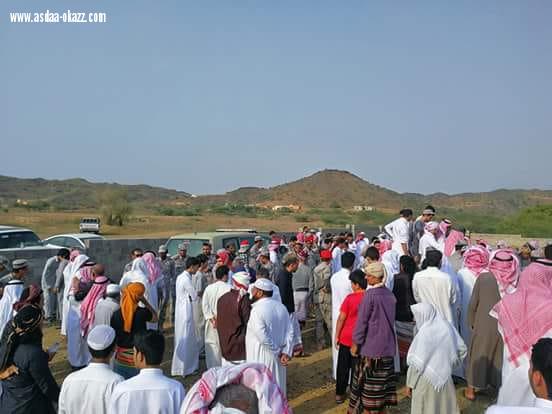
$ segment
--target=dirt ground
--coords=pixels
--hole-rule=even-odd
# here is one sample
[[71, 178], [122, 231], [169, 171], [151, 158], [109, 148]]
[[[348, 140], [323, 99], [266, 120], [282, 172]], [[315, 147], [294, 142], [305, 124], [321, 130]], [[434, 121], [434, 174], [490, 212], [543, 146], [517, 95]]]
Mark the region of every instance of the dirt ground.
[[[335, 384], [331, 378], [331, 350], [327, 348], [321, 351], [317, 351], [313, 336], [312, 321], [309, 321], [303, 335], [307, 356], [303, 358], [293, 358], [288, 369], [288, 399], [295, 414], [341, 414], [347, 412], [347, 403], [337, 406], [334, 400], [335, 390]], [[462, 414], [482, 414], [493, 401], [493, 396], [481, 395], [476, 402], [470, 402], [463, 397], [464, 383], [457, 385], [457, 395]], [[60, 385], [64, 378], [70, 371], [70, 367], [66, 359], [66, 348], [64, 343], [51, 363], [51, 368], [55, 378]], [[398, 392], [399, 404], [395, 409], [390, 409], [388, 413], [410, 413], [410, 400], [405, 396], [404, 375], [400, 378]], [[162, 366], [165, 373], [170, 376], [173, 336], [171, 327], [167, 327], [165, 332], [167, 341], [165, 356]], [[44, 339], [43, 344], [45, 348], [60, 340], [59, 326], [50, 326], [44, 329]], [[183, 383], [187, 391], [197, 380], [199, 375], [187, 377], [183, 380], [175, 378]], [[200, 359], [200, 370], [205, 371], [204, 361]]]
[[[161, 237], [168, 237], [176, 234], [197, 231], [213, 231], [218, 228], [252, 228], [262, 231], [276, 230], [281, 231], [294, 231], [304, 224], [318, 225], [322, 223], [298, 223], [293, 216], [280, 216], [273, 219], [265, 218], [251, 218], [222, 215], [212, 215], [185, 217], [181, 216], [163, 216], [137, 212], [124, 227], [102, 225], [101, 234], [109, 238], [136, 237], [156, 238]], [[13, 209], [6, 212], [0, 211], [0, 225], [12, 225], [30, 228], [43, 238], [62, 233], [78, 233], [80, 218], [87, 216], [97, 216], [98, 212], [33, 212], [17, 209]]]

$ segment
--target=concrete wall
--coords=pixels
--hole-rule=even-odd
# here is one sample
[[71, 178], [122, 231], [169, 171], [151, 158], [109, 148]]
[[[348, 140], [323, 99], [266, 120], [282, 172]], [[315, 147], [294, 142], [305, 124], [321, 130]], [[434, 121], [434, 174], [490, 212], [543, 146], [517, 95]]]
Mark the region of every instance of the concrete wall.
[[96, 240], [90, 240], [87, 242], [88, 246], [87, 255], [97, 262], [103, 264], [106, 268], [106, 276], [110, 277], [112, 280], [117, 281], [121, 278], [124, 266], [130, 261], [130, 252], [135, 248], [140, 248], [145, 251], [150, 250], [156, 252], [161, 244], [166, 243], [167, 238], [161, 239], [118, 239]]
[[[85, 253], [95, 261], [106, 265], [106, 275], [116, 282], [121, 278], [124, 266], [130, 261], [129, 254], [132, 249], [136, 248], [140, 248], [144, 250], [151, 250], [157, 252], [159, 245], [164, 244], [167, 239], [119, 239], [93, 240], [87, 241], [88, 249]], [[10, 262], [16, 259], [25, 259], [29, 261], [29, 272], [25, 279], [26, 284], [35, 283], [40, 285], [41, 276], [46, 260], [57, 253], [58, 249], [44, 249], [38, 250], [28, 249], [6, 252], [0, 252], [1, 255], [7, 258]]]

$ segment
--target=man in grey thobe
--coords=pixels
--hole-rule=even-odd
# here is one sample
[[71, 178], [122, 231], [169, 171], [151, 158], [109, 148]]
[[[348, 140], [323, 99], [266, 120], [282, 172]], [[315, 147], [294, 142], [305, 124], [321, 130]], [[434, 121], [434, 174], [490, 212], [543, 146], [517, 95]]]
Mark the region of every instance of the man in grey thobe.
[[57, 255], [52, 257], [47, 260], [42, 273], [41, 282], [41, 287], [43, 291], [45, 317], [49, 322], [53, 322], [56, 318], [57, 300], [56, 285], [57, 271], [62, 261], [69, 259], [69, 250], [64, 248], [63, 248], [58, 251]]
[[176, 292], [174, 287], [177, 274], [176, 273], [175, 261], [170, 257], [168, 255], [168, 250], [165, 245], [161, 245], [158, 250], [159, 256], [157, 259], [161, 264], [163, 276], [163, 284], [164, 284], [161, 296], [160, 304], [159, 327], [162, 328], [166, 318], [167, 309], [169, 308], [169, 302], [171, 302], [172, 315], [173, 315], [171, 320], [174, 322], [174, 313]]
[[419, 250], [419, 243], [421, 238], [424, 234], [425, 230], [425, 225], [435, 217], [436, 211], [434, 207], [429, 205], [422, 211], [422, 215], [415, 221], [410, 223], [409, 238], [409, 251], [412, 257], [414, 257], [418, 263], [420, 259]]

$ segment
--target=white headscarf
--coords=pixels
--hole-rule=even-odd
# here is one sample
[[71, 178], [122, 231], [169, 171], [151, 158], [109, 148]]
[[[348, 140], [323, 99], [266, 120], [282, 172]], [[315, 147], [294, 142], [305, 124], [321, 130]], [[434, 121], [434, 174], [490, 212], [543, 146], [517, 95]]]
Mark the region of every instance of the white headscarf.
[[451, 378], [453, 366], [465, 358], [467, 349], [462, 339], [454, 327], [437, 312], [433, 305], [425, 303], [420, 303], [410, 306], [418, 329], [407, 355], [407, 364], [413, 367], [439, 392]]
[[147, 288], [149, 284], [148, 277], [149, 273], [146, 262], [140, 257], [133, 260], [130, 271], [126, 272], [121, 279], [119, 284], [120, 284], [121, 289], [130, 283], [136, 282], [143, 284]]

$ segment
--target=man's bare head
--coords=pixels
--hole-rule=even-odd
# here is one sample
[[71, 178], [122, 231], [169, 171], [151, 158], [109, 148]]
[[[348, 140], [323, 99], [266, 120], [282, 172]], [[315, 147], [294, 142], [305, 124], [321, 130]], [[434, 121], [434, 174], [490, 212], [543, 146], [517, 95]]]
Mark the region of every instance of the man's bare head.
[[105, 269], [104, 265], [100, 264], [95, 264], [92, 270], [94, 275], [97, 276], [103, 276], [105, 271]]

